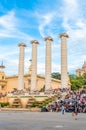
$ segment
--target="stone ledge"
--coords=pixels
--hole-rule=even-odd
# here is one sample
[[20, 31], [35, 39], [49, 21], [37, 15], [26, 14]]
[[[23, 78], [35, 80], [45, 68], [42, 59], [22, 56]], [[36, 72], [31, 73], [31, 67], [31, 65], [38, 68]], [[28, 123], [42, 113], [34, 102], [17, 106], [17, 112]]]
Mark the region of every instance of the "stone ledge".
[[41, 112], [41, 109], [39, 108], [1, 108], [2, 113], [4, 111], [21, 111], [24, 112], [22, 111], [26, 112], [24, 111], [29, 112]]

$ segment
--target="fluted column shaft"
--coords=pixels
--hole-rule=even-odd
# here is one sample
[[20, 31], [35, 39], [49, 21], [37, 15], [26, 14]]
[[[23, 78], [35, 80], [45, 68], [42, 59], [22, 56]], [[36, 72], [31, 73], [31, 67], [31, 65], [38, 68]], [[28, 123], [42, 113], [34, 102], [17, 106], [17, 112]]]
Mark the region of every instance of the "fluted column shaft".
[[19, 60], [19, 64], [18, 75], [18, 90], [20, 90], [24, 89], [24, 47], [25, 47], [27, 46], [23, 43], [21, 43], [18, 45], [20, 48]]
[[44, 40], [46, 41], [46, 55], [45, 68], [45, 91], [48, 90], [52, 89], [51, 88], [51, 58], [52, 60], [51, 51], [51, 42], [54, 40], [50, 37], [46, 37]]
[[32, 46], [32, 62], [31, 75], [31, 91], [32, 91], [36, 90], [37, 86], [37, 44], [39, 44], [39, 42], [35, 40], [33, 40], [32, 42], [31, 40]]
[[67, 88], [68, 86], [68, 74], [67, 61], [67, 41], [68, 35], [65, 33], [61, 34], [60, 33], [61, 43], [61, 88]]

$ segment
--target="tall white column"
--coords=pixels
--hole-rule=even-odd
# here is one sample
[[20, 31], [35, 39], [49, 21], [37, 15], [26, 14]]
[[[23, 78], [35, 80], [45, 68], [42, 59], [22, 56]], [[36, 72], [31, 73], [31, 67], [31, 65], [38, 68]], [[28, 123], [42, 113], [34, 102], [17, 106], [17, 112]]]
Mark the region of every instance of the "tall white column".
[[65, 33], [61, 34], [60, 33], [61, 43], [61, 88], [67, 88], [68, 86], [68, 74], [67, 61], [67, 39], [69, 36]]
[[27, 46], [23, 43], [21, 43], [18, 45], [20, 48], [19, 61], [18, 75], [18, 90], [20, 90], [24, 89], [24, 48]]
[[51, 54], [51, 42], [53, 41], [52, 37], [48, 36], [50, 37], [46, 37], [44, 40], [46, 41], [46, 56], [45, 69], [45, 91], [48, 90], [52, 89], [51, 88], [51, 57], [52, 59]]
[[40, 43], [36, 40], [32, 40], [31, 42], [32, 46], [32, 62], [31, 75], [31, 91], [32, 91], [36, 90], [37, 86], [37, 44], [38, 44]]

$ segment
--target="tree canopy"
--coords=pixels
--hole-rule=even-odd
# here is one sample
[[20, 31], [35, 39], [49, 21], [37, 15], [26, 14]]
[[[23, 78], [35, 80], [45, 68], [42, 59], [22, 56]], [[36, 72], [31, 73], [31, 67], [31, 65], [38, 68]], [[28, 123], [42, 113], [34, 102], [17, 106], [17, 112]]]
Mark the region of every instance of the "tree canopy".
[[61, 77], [61, 74], [58, 72], [53, 72], [51, 75], [52, 78], [59, 79], [60, 81]]
[[[71, 85], [71, 89], [74, 90], [80, 89], [81, 88], [85, 88], [86, 90], [86, 73], [85, 73], [81, 76], [79, 76], [79, 77], [73, 74], [70, 74], [69, 76]], [[57, 79], [61, 80], [61, 74], [58, 72], [53, 72], [52, 74], [51, 72], [51, 77]]]
[[71, 88], [72, 90], [76, 90], [82, 88], [86, 88], [86, 73], [84, 74], [83, 75], [78, 77], [78, 76], [72, 74], [70, 75], [69, 76], [71, 84]]

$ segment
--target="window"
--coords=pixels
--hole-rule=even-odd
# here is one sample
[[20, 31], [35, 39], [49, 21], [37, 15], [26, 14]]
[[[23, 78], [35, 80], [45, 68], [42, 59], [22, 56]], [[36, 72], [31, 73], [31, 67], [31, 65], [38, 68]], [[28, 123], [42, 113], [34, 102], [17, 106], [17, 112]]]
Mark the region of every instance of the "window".
[[4, 76], [2, 76], [2, 79], [4, 79]]
[[5, 89], [5, 85], [2, 85], [1, 88], [3, 91]]

